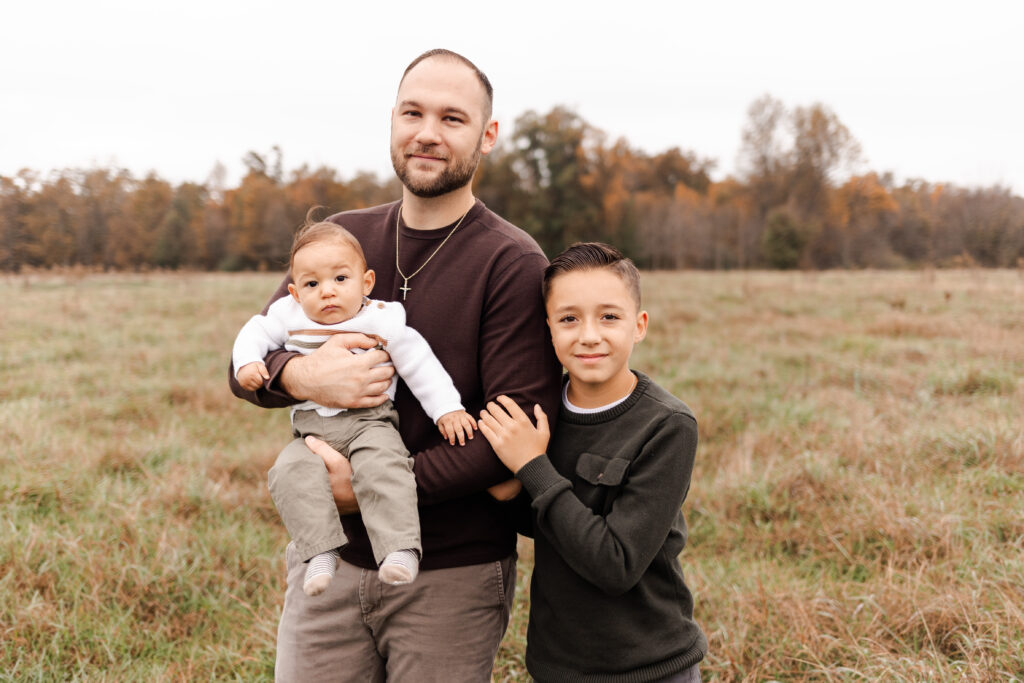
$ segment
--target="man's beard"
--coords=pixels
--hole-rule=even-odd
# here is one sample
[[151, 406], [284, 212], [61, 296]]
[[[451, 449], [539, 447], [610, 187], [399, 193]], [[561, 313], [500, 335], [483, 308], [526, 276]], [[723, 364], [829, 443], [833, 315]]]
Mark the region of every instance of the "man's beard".
[[[479, 142], [476, 149], [470, 158], [458, 160], [453, 163], [448, 159], [449, 165], [438, 175], [434, 178], [418, 182], [412, 178], [408, 168], [408, 160], [404, 150], [395, 151], [391, 152], [393, 166], [397, 176], [405, 187], [415, 196], [423, 198], [431, 198], [438, 197], [459, 189], [468, 184], [472, 179], [481, 157], [481, 146]], [[429, 151], [428, 148], [417, 150], [418, 152]]]

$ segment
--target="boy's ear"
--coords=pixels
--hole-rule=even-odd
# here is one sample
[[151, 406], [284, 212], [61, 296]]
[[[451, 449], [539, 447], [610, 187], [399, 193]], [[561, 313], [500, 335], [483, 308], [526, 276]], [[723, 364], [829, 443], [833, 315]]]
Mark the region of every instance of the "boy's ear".
[[371, 269], [367, 269], [364, 274], [363, 287], [363, 295], [368, 296], [372, 290], [375, 284], [375, 272]]
[[645, 338], [648, 326], [649, 318], [647, 311], [641, 311], [637, 314], [636, 327], [634, 338], [634, 345], [640, 342]]
[[298, 291], [294, 283], [288, 283], [288, 291], [296, 301], [299, 301]]

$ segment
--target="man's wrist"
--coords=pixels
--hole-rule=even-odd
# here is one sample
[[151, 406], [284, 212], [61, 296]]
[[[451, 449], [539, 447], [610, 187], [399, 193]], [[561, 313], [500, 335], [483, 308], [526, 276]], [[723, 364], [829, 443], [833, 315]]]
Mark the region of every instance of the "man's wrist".
[[296, 355], [286, 361], [279, 374], [278, 383], [282, 390], [296, 400], [308, 400], [309, 396], [305, 390], [307, 386], [306, 357], [301, 355]]

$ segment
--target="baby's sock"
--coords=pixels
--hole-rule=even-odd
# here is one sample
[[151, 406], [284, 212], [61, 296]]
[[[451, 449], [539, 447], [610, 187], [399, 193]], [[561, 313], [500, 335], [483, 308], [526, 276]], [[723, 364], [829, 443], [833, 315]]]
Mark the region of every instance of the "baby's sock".
[[327, 552], [316, 555], [308, 563], [303, 585], [304, 592], [310, 596], [318, 595], [324, 591], [329, 584], [335, 574], [340, 554], [335, 548]]
[[419, 556], [416, 550], [407, 549], [393, 552], [387, 555], [379, 568], [379, 577], [382, 582], [393, 585], [402, 585], [410, 583], [415, 579], [418, 573]]

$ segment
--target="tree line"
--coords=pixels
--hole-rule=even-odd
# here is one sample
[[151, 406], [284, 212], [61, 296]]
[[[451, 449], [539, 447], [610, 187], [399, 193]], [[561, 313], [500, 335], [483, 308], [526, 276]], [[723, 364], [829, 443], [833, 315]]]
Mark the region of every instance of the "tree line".
[[[736, 175], [717, 182], [710, 177], [716, 163], [676, 147], [653, 155], [608, 137], [571, 110], [559, 106], [546, 113], [528, 112], [517, 118], [512, 135], [485, 158], [474, 181], [474, 191], [490, 208], [531, 233], [550, 256], [579, 239], [613, 242], [644, 268], [883, 268], [974, 265], [990, 267], [1024, 266], [1024, 199], [1001, 187], [967, 188], [915, 179], [897, 184], [890, 175], [863, 171], [859, 144], [835, 114], [820, 103], [791, 109], [767, 94], [749, 105]], [[346, 180], [330, 167], [284, 170], [281, 149], [249, 153], [243, 160], [247, 171], [237, 187], [226, 188], [220, 164], [205, 182], [174, 185], [152, 173], [140, 178], [116, 168], [69, 169], [44, 176], [28, 169], [0, 180], [0, 270], [77, 266], [107, 269], [181, 268], [215, 270], [283, 269], [293, 234], [311, 206], [323, 206], [325, 214], [399, 199], [399, 182], [364, 172]]]

